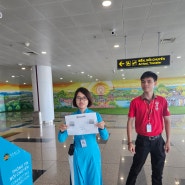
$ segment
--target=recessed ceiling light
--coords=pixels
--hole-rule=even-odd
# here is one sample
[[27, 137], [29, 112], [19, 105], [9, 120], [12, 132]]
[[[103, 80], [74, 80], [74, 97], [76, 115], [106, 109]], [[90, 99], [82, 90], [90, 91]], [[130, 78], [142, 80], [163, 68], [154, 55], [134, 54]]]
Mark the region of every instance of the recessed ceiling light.
[[182, 58], [180, 57], [182, 56], [177, 56], [178, 59]]
[[22, 83], [25, 85], [26, 85], [26, 83]]
[[67, 67], [71, 67], [70, 63], [69, 65], [68, 63]]
[[81, 73], [82, 74], [84, 74], [83, 70]]
[[119, 48], [119, 46], [120, 45], [116, 44], [115, 43], [114, 48]]
[[60, 77], [61, 80], [64, 78]]
[[4, 82], [8, 83], [10, 81], [7, 80]]
[[15, 76], [13, 75], [10, 77], [15, 78]]
[[24, 43], [26, 47], [29, 47], [30, 45], [30, 43], [28, 42], [26, 42]]
[[102, 2], [102, 5], [105, 7], [109, 7], [112, 3], [110, 0], [106, 0]]
[[24, 70], [27, 68], [23, 67], [20, 69]]
[[70, 82], [73, 82], [71, 79]]
[[47, 54], [47, 52], [45, 51], [40, 52], [43, 54]]

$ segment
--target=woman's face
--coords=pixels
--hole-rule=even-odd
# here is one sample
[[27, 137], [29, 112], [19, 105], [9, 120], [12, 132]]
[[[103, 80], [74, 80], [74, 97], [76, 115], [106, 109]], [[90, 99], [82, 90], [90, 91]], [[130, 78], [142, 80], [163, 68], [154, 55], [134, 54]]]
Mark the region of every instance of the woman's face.
[[76, 102], [77, 106], [82, 112], [87, 108], [88, 104], [88, 99], [87, 98], [83, 93], [79, 92], [78, 93], [76, 97]]

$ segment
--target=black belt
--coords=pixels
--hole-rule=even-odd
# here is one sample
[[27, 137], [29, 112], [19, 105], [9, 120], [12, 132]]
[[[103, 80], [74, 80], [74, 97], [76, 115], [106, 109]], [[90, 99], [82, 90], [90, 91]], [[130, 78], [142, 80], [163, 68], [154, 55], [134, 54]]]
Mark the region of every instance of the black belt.
[[138, 137], [150, 140], [155, 140], [161, 137], [161, 134], [160, 134], [156, 136], [147, 136], [139, 135], [138, 133]]

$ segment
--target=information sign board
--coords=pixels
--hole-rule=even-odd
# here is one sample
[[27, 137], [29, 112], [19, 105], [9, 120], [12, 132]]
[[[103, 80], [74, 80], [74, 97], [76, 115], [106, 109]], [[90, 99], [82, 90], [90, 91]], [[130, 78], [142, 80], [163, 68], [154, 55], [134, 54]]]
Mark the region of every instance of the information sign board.
[[117, 69], [125, 69], [130, 68], [147, 67], [151, 67], [165, 65], [170, 65], [170, 55], [166, 55], [164, 56], [157, 56], [149, 57], [137, 58], [125, 59], [121, 59], [117, 60]]
[[29, 153], [17, 146], [5, 139], [1, 137], [0, 138], [0, 147], [1, 145], [0, 154], [0, 184], [3, 185], [33, 185], [32, 169], [31, 158], [31, 154]]

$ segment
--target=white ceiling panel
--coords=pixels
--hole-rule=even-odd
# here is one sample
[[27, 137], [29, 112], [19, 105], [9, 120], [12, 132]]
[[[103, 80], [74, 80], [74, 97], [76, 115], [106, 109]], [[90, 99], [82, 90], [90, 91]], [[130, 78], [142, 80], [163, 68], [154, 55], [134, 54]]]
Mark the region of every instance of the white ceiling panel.
[[91, 4], [91, 1], [89, 0], [75, 0], [71, 1], [66, 1], [62, 3], [65, 8], [68, 12], [68, 15], [72, 16], [77, 15], [85, 14], [90, 13], [93, 11]]
[[55, 2], [51, 3], [44, 4], [38, 5], [33, 7], [39, 11], [37, 12], [41, 12], [44, 16], [46, 18], [64, 17], [68, 15], [67, 14], [64, 7], [63, 8], [62, 3], [58, 2]]

